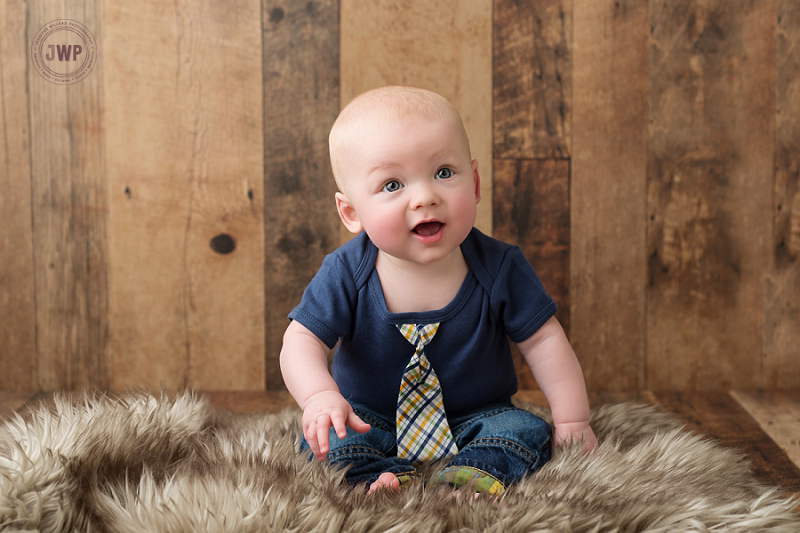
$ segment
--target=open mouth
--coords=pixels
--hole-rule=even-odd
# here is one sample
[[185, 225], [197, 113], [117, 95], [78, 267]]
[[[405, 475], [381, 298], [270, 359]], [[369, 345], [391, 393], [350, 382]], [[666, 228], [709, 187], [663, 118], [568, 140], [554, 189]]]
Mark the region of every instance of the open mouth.
[[412, 232], [421, 236], [430, 236], [434, 235], [440, 231], [443, 226], [443, 223], [434, 221], [432, 222], [424, 222], [417, 225], [412, 231]]

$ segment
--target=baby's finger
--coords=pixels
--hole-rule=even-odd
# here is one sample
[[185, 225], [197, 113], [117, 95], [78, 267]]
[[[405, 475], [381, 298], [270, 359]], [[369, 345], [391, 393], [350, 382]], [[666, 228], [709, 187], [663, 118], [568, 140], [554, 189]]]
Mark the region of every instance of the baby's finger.
[[309, 447], [314, 456], [318, 459], [320, 458], [320, 453], [319, 444], [317, 436], [317, 426], [316, 421], [310, 421], [307, 425], [304, 432], [304, 436]]
[[328, 446], [329, 442], [330, 417], [327, 415], [320, 415], [317, 420], [316, 427], [319, 455], [320, 460], [324, 459], [329, 450]]
[[330, 419], [335, 431], [338, 438], [341, 439], [345, 438], [346, 434], [346, 422], [344, 414], [341, 410], [336, 410], [331, 413]]
[[357, 415], [351, 411], [347, 419], [346, 425], [356, 432], [361, 434], [365, 433], [371, 429], [371, 426], [365, 422]]

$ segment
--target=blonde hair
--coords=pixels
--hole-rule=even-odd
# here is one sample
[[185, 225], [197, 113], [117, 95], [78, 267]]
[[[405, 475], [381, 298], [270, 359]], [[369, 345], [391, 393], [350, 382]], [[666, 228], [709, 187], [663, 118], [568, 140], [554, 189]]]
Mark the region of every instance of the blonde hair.
[[403, 86], [386, 86], [365, 92], [354, 99], [342, 110], [332, 127], [329, 137], [329, 150], [333, 173], [339, 189], [343, 191], [343, 164], [347, 146], [360, 140], [359, 133], [364, 123], [383, 124], [389, 127], [406, 118], [420, 116], [436, 120], [446, 120], [452, 122], [469, 151], [468, 137], [459, 113], [449, 101], [435, 92], [420, 88]]

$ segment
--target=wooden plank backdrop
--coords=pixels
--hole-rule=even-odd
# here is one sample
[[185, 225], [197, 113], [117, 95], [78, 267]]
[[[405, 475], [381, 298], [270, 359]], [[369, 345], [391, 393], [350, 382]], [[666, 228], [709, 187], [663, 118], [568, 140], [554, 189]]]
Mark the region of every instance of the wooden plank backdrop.
[[282, 387], [278, 358], [287, 321], [286, 316], [299, 300], [303, 288], [313, 276], [325, 256], [339, 244], [339, 221], [333, 202], [336, 187], [331, 174], [327, 146], [328, 133], [339, 111], [339, 67], [338, 30], [339, 8], [336, 0], [305, 4], [298, 2], [266, 2], [264, 25], [264, 134], [265, 222], [266, 388], [277, 389]]
[[472, 157], [478, 159], [482, 200], [478, 207], [476, 227], [489, 234], [492, 230], [492, 0], [440, 0], [429, 2], [417, 0], [376, 0], [368, 2], [342, 0], [340, 31], [340, 81], [342, 106], [364, 91], [384, 85], [413, 85], [436, 91], [452, 102], [459, 110], [469, 137]]
[[28, 60], [27, 26], [24, 1], [0, 3], [0, 69], [0, 178], [0, 218], [4, 226], [0, 234], [0, 358], [0, 389], [20, 390], [37, 382], [36, 361], [36, 325], [33, 241], [31, 202], [31, 142], [29, 121]]
[[[335, 211], [326, 135], [340, 108], [359, 92], [384, 84], [415, 84], [441, 92], [462, 111], [483, 181], [478, 228], [520, 245], [556, 300], [592, 391], [800, 387], [800, 7], [792, 0], [737, 1], [711, 0], [416, 0], [361, 2], [350, 0], [142, 1], [133, 6], [119, 0], [9, 1], [0, 4], [0, 328], [0, 390], [111, 388], [246, 390], [282, 388], [277, 359], [287, 315], [324, 256], [346, 238]], [[71, 85], [56, 85], [39, 76], [32, 64], [30, 39], [45, 23], [70, 18], [89, 28], [97, 40], [98, 62], [86, 79]], [[519, 369], [523, 388], [536, 387], [523, 368]]]
[[652, 386], [658, 389], [743, 387], [760, 381], [768, 362], [763, 358], [764, 282], [768, 271], [772, 225], [772, 188], [775, 139], [775, 103], [774, 99], [775, 39], [764, 39], [764, 35], [776, 35], [776, 3], [768, 1], [742, 3], [740, 9], [732, 10], [728, 1], [705, 0], [700, 2], [654, 3], [650, 13], [650, 146], [648, 166], [648, 213], [647, 360]]
[[587, 382], [615, 390], [633, 390], [645, 388], [647, 383], [645, 311], [646, 268], [645, 259], [645, 186], [647, 149], [648, 33], [647, 4], [643, 2], [604, 0], [575, 0], [573, 31], [573, 103], [571, 195], [570, 201], [571, 223], [570, 253], [571, 257], [571, 340], [582, 361]]
[[800, 254], [800, 3], [790, 0], [778, 0], [775, 72], [776, 126], [774, 193], [772, 208], [774, 229], [769, 244], [770, 271], [765, 282], [764, 357], [768, 370], [765, 380], [781, 387], [792, 387], [800, 383], [800, 366], [797, 362], [800, 343]]
[[104, 53], [108, 189], [109, 265], [112, 389], [136, 385], [171, 389], [189, 387], [220, 389], [260, 388], [264, 386], [264, 277], [262, 68], [261, 1], [255, 0], [229, 5], [221, 2], [148, 0], [134, 4], [115, 2], [106, 4]]

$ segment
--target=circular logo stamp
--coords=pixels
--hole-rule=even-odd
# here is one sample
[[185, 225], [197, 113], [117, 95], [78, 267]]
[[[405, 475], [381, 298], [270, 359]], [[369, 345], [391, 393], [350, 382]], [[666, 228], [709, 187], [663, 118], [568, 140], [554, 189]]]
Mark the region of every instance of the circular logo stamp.
[[97, 57], [97, 44], [93, 35], [84, 25], [76, 21], [67, 19], [53, 21], [43, 26], [35, 35], [31, 47], [32, 61], [35, 68], [42, 77], [54, 84], [67, 85], [76, 83], [84, 79], [91, 72], [95, 65]]

